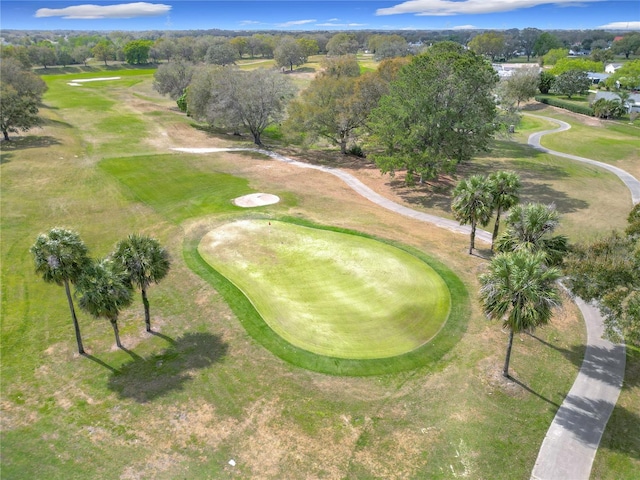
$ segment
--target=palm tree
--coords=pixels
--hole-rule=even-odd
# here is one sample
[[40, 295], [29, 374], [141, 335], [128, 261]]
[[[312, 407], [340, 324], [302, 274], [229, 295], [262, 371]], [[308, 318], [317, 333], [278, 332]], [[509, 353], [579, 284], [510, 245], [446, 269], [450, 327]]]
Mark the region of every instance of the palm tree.
[[512, 172], [503, 171], [499, 171], [489, 175], [488, 180], [490, 186], [490, 190], [493, 196], [493, 206], [496, 211], [496, 218], [492, 238], [491, 250], [493, 251], [495, 241], [498, 235], [501, 213], [515, 206], [519, 202], [518, 192], [521, 187], [520, 177], [516, 174]]
[[453, 192], [454, 197], [452, 207], [455, 218], [463, 225], [470, 223], [471, 227], [469, 255], [475, 247], [475, 240], [476, 228], [478, 223], [485, 227], [489, 223], [493, 210], [493, 199], [487, 178], [480, 175], [474, 175], [466, 179], [462, 179], [456, 186]]
[[524, 205], [516, 205], [510, 212], [506, 220], [507, 228], [505, 232], [496, 242], [496, 249], [500, 252], [506, 252], [520, 250], [526, 250], [532, 252], [543, 252], [546, 256], [546, 262], [550, 265], [561, 265], [563, 257], [568, 250], [568, 238], [563, 235], [552, 235], [559, 224], [559, 215], [553, 204], [547, 205], [536, 203], [532, 203]]
[[160, 245], [156, 239], [138, 234], [132, 234], [117, 244], [113, 256], [114, 260], [122, 266], [127, 273], [129, 281], [132, 285], [141, 288], [142, 299], [145, 311], [146, 332], [151, 332], [149, 305], [146, 290], [152, 283], [156, 283], [166, 276], [170, 268], [169, 254]]
[[119, 336], [117, 321], [120, 310], [131, 304], [133, 298], [132, 289], [127, 274], [118, 264], [107, 258], [96, 262], [86, 268], [78, 280], [76, 285], [77, 291], [80, 296], [79, 301], [80, 307], [96, 318], [104, 317], [110, 321], [114, 331], [117, 346], [123, 349]]
[[488, 272], [480, 276], [480, 297], [484, 312], [491, 319], [502, 319], [504, 328], [509, 329], [509, 338], [503, 373], [507, 378], [514, 333], [533, 330], [537, 327], [548, 323], [552, 315], [552, 308], [561, 302], [555, 281], [561, 276], [559, 269], [546, 267], [544, 252], [532, 253], [524, 251], [497, 254], [490, 263]]
[[46, 234], [39, 235], [30, 250], [34, 257], [36, 273], [42, 274], [43, 281], [64, 286], [74, 326], [79, 354], [85, 354], [79, 326], [70, 290], [69, 283], [75, 283], [89, 263], [88, 252], [87, 248], [76, 232], [59, 227], [55, 227]]

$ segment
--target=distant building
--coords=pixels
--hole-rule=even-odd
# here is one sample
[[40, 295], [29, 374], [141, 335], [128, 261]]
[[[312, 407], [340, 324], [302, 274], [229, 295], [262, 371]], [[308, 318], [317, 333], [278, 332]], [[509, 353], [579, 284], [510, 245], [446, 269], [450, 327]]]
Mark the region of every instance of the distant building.
[[623, 66], [623, 64], [619, 63], [611, 63], [606, 65], [605, 70], [606, 73], [613, 74], [617, 70]]
[[[634, 112], [640, 113], [640, 94], [631, 94], [628, 98], [624, 103], [626, 108], [629, 113]], [[593, 102], [594, 102], [600, 99], [621, 101], [620, 96], [614, 92], [598, 91], [595, 96]]]

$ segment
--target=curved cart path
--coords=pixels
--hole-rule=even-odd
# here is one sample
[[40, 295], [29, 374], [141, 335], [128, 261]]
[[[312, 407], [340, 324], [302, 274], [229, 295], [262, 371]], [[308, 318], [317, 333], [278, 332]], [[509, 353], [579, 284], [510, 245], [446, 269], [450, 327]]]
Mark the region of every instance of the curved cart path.
[[[581, 368], [570, 391], [560, 407], [544, 439], [531, 475], [531, 480], [555, 480], [559, 479], [588, 480], [600, 440], [612, 411], [617, 401], [623, 381], [625, 368], [625, 344], [614, 344], [602, 338], [605, 324], [597, 308], [576, 297], [576, 302], [585, 320], [587, 332], [587, 346]], [[172, 150], [194, 153], [204, 153], [253, 151], [301, 168], [320, 170], [338, 177], [359, 194], [378, 205], [396, 213], [460, 233], [470, 234], [470, 227], [460, 225], [454, 221], [414, 210], [392, 201], [377, 193], [350, 174], [335, 168], [313, 165], [294, 160], [269, 150], [253, 148], [173, 148]], [[532, 134], [528, 140], [530, 146], [546, 153], [594, 165], [609, 170], [619, 177], [630, 190], [633, 203], [640, 203], [640, 182], [625, 171], [607, 164], [586, 158], [554, 151], [541, 146], [539, 141], [543, 135], [567, 130], [572, 127], [567, 123], [549, 117], [530, 115], [559, 124], [558, 128]], [[477, 229], [476, 238], [487, 243], [491, 243], [491, 233]]]
[[617, 176], [627, 187], [631, 194], [633, 205], [640, 203], [640, 182], [633, 176], [627, 172], [617, 167], [591, 159], [561, 152], [555, 151], [542, 146], [540, 142], [542, 137], [547, 134], [563, 132], [570, 129], [571, 125], [566, 122], [549, 117], [530, 114], [525, 115], [537, 118], [543, 119], [559, 125], [557, 128], [534, 133], [529, 136], [528, 140], [528, 144], [537, 150], [557, 156], [593, 165], [608, 170]]

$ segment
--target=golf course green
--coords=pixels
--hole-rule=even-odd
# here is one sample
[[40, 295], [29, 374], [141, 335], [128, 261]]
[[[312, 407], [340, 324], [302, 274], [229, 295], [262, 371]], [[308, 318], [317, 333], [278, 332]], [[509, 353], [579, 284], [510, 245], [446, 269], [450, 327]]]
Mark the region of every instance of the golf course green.
[[268, 326], [281, 337], [296, 347], [318, 355], [344, 359], [362, 360], [395, 357], [415, 350], [433, 338], [447, 319], [451, 308], [451, 295], [445, 282], [436, 271], [420, 259], [401, 249], [376, 240], [352, 234], [302, 226], [275, 220], [239, 220], [224, 224], [210, 231], [201, 240], [197, 251], [205, 261], [242, 291]]

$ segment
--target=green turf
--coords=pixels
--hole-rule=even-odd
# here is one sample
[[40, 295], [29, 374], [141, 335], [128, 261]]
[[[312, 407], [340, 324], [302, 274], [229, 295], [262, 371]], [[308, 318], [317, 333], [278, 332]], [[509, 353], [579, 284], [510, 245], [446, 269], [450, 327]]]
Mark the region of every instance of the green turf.
[[[291, 344], [267, 325], [254, 306], [240, 289], [203, 259], [198, 249], [202, 236], [208, 232], [195, 232], [186, 240], [184, 254], [189, 267], [213, 285], [223, 296], [250, 335], [277, 356], [289, 362], [307, 369], [337, 375], [350, 375], [354, 376], [373, 375], [398, 372], [427, 365], [431, 367], [459, 341], [466, 328], [469, 312], [468, 294], [465, 287], [455, 274], [443, 265], [421, 252], [401, 245], [390, 243], [394, 248], [401, 249], [428, 265], [435, 271], [444, 282], [450, 294], [451, 304], [449, 316], [437, 335], [432, 340], [409, 352], [389, 359], [382, 358], [361, 360], [316, 354]], [[305, 226], [370, 239], [374, 238], [354, 231], [315, 225], [299, 219], [287, 217], [284, 221]]]
[[147, 204], [171, 221], [178, 223], [186, 219], [216, 213], [230, 212], [243, 210], [232, 203], [232, 199], [252, 192], [246, 180], [223, 173], [207, 170], [189, 161], [198, 157], [181, 154], [169, 154], [165, 155], [151, 155], [123, 158], [109, 159], [100, 163], [100, 168], [118, 180], [132, 199]]
[[420, 260], [404, 251], [383, 243], [357, 236], [266, 220], [242, 220], [219, 226], [203, 237], [199, 250], [202, 257], [246, 294], [269, 326], [289, 342], [312, 353], [340, 358], [360, 359], [383, 358], [404, 354], [421, 346], [436, 334], [450, 311], [450, 296], [444, 282], [433, 269]]

